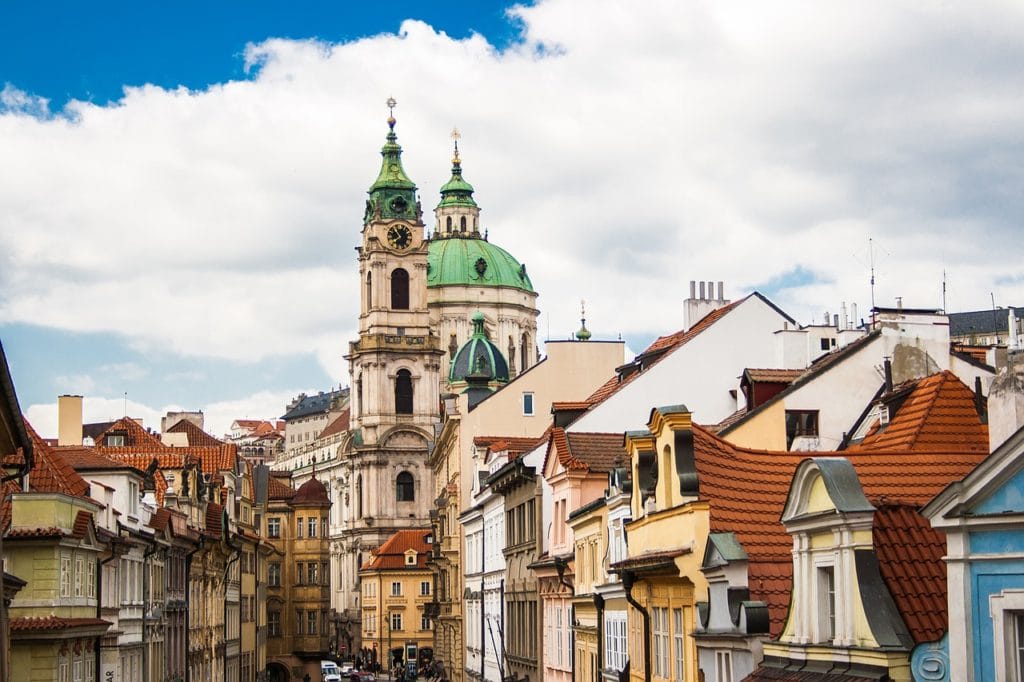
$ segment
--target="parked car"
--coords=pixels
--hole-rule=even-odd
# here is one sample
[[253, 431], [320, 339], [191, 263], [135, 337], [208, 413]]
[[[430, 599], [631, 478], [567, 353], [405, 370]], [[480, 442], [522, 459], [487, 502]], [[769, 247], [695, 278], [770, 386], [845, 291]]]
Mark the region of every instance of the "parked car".
[[373, 673], [365, 671], [353, 671], [348, 678], [349, 682], [376, 682], [376, 678]]

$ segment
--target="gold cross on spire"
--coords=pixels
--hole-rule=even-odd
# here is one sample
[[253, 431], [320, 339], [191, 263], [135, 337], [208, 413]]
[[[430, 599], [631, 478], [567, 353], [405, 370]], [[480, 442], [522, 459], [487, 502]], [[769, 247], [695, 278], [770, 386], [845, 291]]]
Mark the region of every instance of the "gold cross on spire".
[[459, 163], [459, 157], [458, 142], [461, 138], [461, 134], [457, 128], [453, 127], [451, 134], [451, 138], [453, 139], [454, 143], [454, 154], [453, 163]]
[[386, 102], [386, 105], [389, 109], [389, 115], [393, 115], [393, 110], [397, 103], [393, 97], [389, 97]]

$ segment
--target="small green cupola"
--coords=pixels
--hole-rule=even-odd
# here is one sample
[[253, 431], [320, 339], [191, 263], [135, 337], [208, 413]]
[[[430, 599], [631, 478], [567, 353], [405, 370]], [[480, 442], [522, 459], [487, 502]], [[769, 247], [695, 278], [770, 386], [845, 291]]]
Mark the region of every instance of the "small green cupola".
[[479, 221], [479, 209], [473, 197], [474, 188], [463, 178], [458, 143], [461, 136], [457, 129], [452, 131], [452, 137], [454, 141], [454, 149], [452, 161], [452, 176], [440, 189], [441, 201], [435, 209], [437, 224], [434, 237], [442, 239], [451, 237], [480, 238]]
[[419, 218], [419, 207], [416, 198], [416, 186], [406, 174], [401, 161], [402, 148], [397, 142], [397, 136], [394, 129], [396, 121], [393, 115], [393, 109], [396, 103], [392, 97], [388, 99], [389, 115], [387, 121], [389, 128], [385, 143], [381, 150], [382, 166], [377, 178], [369, 189], [364, 222], [376, 219], [402, 219], [416, 222]]
[[581, 300], [581, 328], [576, 332], [575, 336], [578, 341], [589, 341], [592, 335], [590, 331], [586, 328], [585, 305], [585, 301]]
[[498, 347], [488, 339], [484, 329], [484, 315], [478, 311], [472, 316], [473, 332], [471, 338], [458, 350], [451, 362], [449, 370], [449, 381], [453, 384], [463, 383], [484, 384], [493, 390], [509, 381], [509, 370], [508, 363]]

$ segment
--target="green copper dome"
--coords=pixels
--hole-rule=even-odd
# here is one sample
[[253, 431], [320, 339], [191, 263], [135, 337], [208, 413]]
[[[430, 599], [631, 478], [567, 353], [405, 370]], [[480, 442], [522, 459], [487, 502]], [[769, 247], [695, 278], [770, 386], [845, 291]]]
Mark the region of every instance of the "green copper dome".
[[449, 381], [453, 383], [464, 381], [481, 384], [493, 382], [507, 383], [509, 379], [509, 370], [507, 362], [500, 350], [486, 336], [484, 329], [484, 315], [478, 311], [472, 317], [474, 331], [471, 337], [457, 352], [451, 363], [449, 373]]
[[456, 285], [507, 286], [534, 293], [533, 287], [525, 267], [503, 249], [480, 238], [449, 237], [429, 241], [427, 283], [428, 287]]

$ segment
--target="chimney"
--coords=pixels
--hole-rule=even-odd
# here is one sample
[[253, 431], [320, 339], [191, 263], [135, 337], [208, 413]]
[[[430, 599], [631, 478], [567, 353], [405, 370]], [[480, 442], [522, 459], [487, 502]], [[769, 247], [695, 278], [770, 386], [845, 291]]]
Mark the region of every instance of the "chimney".
[[83, 398], [79, 395], [60, 395], [58, 399], [58, 446], [82, 446], [83, 430]]
[[991, 384], [988, 401], [988, 420], [990, 451], [994, 451], [1024, 425], [1024, 352], [1008, 353], [1006, 366], [997, 373]]
[[846, 303], [844, 300], [841, 304], [841, 326], [839, 326], [840, 331], [841, 330], [849, 328], [849, 319], [847, 313], [847, 308]]
[[893, 382], [892, 363], [890, 358], [886, 357], [884, 360], [884, 373], [885, 393], [890, 393], [893, 389]]
[[691, 299], [695, 298], [696, 294], [696, 282], [692, 279], [689, 284], [690, 286], [690, 297]]
[[706, 288], [705, 290], [706, 285], [705, 281], [700, 281], [699, 286], [700, 295], [699, 298], [702, 301], [706, 299], [706, 292], [705, 294]]
[[981, 376], [976, 376], [974, 386], [974, 398], [976, 411], [983, 424], [988, 422], [987, 409], [987, 401], [983, 393]]
[[717, 300], [724, 300], [724, 282], [719, 280], [717, 284], [718, 289], [718, 293]]
[[851, 327], [857, 324], [857, 303], [851, 303], [850, 310]]

